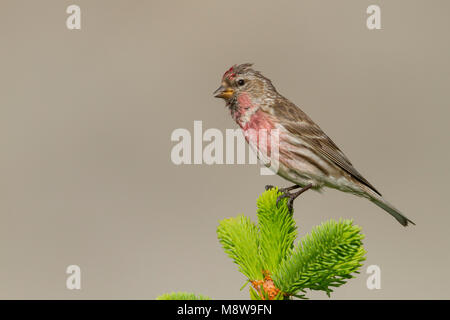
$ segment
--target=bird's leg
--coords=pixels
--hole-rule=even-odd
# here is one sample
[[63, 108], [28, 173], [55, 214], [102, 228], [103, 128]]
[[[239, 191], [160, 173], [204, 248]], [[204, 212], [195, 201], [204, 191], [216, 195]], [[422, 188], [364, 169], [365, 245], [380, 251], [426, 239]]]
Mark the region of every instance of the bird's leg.
[[[294, 186], [283, 188], [279, 188], [278, 191], [284, 193], [288, 191], [295, 190], [293, 189], [301, 188], [301, 186], [299, 185], [292, 185]], [[272, 185], [266, 185], [265, 187], [265, 191], [266, 190], [274, 189], [276, 187]]]
[[[312, 186], [312, 184], [310, 183], [299, 190], [299, 191], [292, 193], [284, 191], [283, 190], [283, 194], [278, 197], [277, 200], [277, 207], [279, 202], [279, 201], [284, 198], [289, 198], [287, 204], [288, 207], [291, 212], [293, 211], [293, 204], [294, 200], [304, 192], [311, 188]], [[297, 186], [297, 185], [285, 189], [291, 190], [295, 189], [301, 186]]]
[[294, 186], [279, 189], [279, 192], [286, 193], [286, 192], [300, 188], [303, 188], [299, 185], [292, 185]]

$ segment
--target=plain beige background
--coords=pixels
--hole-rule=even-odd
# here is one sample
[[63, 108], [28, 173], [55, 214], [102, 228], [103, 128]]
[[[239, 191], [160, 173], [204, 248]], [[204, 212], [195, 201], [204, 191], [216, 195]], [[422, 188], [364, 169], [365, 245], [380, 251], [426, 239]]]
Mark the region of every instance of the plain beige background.
[[[0, 298], [79, 299], [101, 298], [152, 299], [161, 293], [182, 290], [205, 294], [217, 299], [248, 299], [248, 290], [238, 291], [245, 280], [219, 246], [215, 233], [219, 220], [242, 213], [255, 218], [255, 200], [266, 184], [290, 185], [276, 176], [260, 176], [258, 165], [174, 165], [170, 159], [172, 131], [178, 128], [192, 129], [194, 120], [202, 120], [204, 128], [236, 128], [222, 102], [212, 97], [224, 71], [234, 63], [255, 62], [255, 68], [271, 78], [280, 92], [303, 108], [345, 152], [359, 171], [418, 226], [405, 228], [369, 201], [328, 189], [324, 194], [308, 192], [297, 201], [295, 215], [301, 236], [325, 219], [351, 218], [364, 229], [367, 259], [360, 275], [331, 295], [338, 299], [450, 298], [449, 260], [449, 172], [450, 6], [448, 1], [205, 1], [2, 1], [0, 5], [0, 220]], [[76, 3], [82, 9], [82, 30], [70, 32], [65, 25], [67, 5]], [[82, 271], [82, 290], [69, 291], [65, 286], [67, 265], [78, 264]], [[367, 290], [365, 268], [373, 263], [382, 267], [381, 290]], [[366, 27], [367, 7], [374, 3], [381, 5], [382, 30], [369, 31]], [[327, 299], [325, 294], [312, 292], [311, 297]]]

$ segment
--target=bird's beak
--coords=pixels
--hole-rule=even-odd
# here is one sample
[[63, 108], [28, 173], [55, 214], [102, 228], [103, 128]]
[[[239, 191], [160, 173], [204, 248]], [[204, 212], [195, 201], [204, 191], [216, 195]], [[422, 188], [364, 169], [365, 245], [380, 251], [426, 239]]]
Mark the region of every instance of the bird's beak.
[[214, 97], [219, 98], [227, 99], [231, 98], [234, 92], [233, 89], [229, 88], [230, 87], [225, 87], [222, 85], [213, 93]]

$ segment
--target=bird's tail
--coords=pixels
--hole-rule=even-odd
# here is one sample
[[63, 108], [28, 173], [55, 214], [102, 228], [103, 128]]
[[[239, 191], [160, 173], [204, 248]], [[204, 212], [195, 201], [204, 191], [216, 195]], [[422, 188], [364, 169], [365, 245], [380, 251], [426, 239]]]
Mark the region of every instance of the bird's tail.
[[394, 217], [398, 222], [404, 226], [407, 226], [409, 222], [410, 223], [414, 225], [415, 225], [415, 223], [406, 217], [397, 209], [392, 205], [380, 196], [378, 195], [372, 194], [370, 198], [371, 201]]

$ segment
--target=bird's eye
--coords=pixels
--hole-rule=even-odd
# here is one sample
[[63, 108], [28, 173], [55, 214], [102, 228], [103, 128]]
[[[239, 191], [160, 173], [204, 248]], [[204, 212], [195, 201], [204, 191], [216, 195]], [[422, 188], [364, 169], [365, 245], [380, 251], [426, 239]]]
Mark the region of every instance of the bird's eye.
[[245, 81], [243, 79], [239, 79], [237, 82], [238, 85], [240, 86], [244, 85]]

